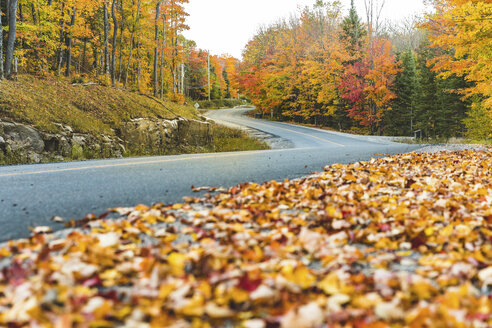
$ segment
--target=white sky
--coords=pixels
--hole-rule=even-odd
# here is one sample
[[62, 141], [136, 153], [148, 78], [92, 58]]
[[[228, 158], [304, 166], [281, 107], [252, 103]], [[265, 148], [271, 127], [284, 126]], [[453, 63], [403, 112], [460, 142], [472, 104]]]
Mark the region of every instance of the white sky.
[[[184, 34], [187, 38], [196, 41], [198, 48], [210, 50], [214, 54], [230, 54], [237, 58], [241, 58], [242, 51], [247, 42], [253, 37], [259, 26], [273, 23], [280, 18], [287, 17], [292, 13], [296, 13], [299, 7], [312, 6], [316, 0], [190, 0], [185, 7], [190, 16], [186, 20], [191, 29]], [[382, 14], [384, 19], [396, 20], [425, 12], [424, 0], [387, 0]], [[364, 18], [364, 0], [354, 0], [360, 17]], [[350, 6], [350, 0], [341, 0], [347, 13]]]

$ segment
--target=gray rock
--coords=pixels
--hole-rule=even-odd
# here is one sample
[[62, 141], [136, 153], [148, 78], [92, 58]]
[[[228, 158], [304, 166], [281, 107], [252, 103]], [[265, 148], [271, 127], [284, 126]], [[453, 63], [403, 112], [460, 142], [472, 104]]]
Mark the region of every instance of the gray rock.
[[71, 147], [69, 142], [66, 137], [62, 136], [60, 139], [59, 152], [60, 152], [62, 156], [67, 157], [71, 155]]
[[23, 151], [27, 152], [32, 151], [37, 153], [41, 153], [44, 149], [45, 145], [38, 131], [31, 127], [21, 124], [14, 123], [0, 122], [3, 128], [3, 134], [6, 141], [11, 147], [12, 151]]
[[77, 145], [81, 147], [82, 147], [86, 146], [87, 140], [87, 136], [80, 134], [74, 134], [72, 137], [71, 141], [72, 145]]
[[12, 153], [21, 163], [61, 160], [65, 157], [72, 157], [75, 148], [76, 158], [87, 156], [91, 158], [112, 157], [122, 157], [124, 153], [129, 151], [136, 154], [147, 155], [160, 155], [175, 151], [184, 151], [191, 145], [196, 149], [209, 144], [211, 139], [211, 128], [209, 123], [198, 120], [188, 120], [180, 117], [173, 120], [146, 118], [135, 119], [125, 123], [115, 132], [116, 136], [108, 135], [102, 135], [98, 137], [88, 134], [74, 133], [71, 127], [61, 124], [57, 124], [62, 132], [54, 133], [40, 132], [30, 126], [14, 123], [0, 121], [0, 151]]

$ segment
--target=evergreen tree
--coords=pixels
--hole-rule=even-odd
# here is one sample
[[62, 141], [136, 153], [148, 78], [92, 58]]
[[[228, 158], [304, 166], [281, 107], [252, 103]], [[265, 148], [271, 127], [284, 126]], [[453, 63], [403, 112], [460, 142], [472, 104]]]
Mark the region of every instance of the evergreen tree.
[[446, 79], [440, 79], [428, 64], [429, 60], [435, 57], [435, 50], [429, 47], [428, 43], [424, 43], [419, 49], [418, 69], [420, 84], [422, 92], [416, 107], [416, 128], [421, 129], [426, 137], [433, 138], [449, 138], [463, 135], [463, 122], [470, 104], [461, 100], [461, 96], [453, 91], [467, 87], [467, 82], [462, 78], [453, 75]]
[[387, 112], [385, 116], [385, 129], [384, 133], [388, 135], [392, 135], [413, 136], [414, 122], [416, 106], [418, 101], [419, 89], [419, 82], [417, 76], [417, 70], [415, 56], [415, 52], [408, 50], [398, 56], [401, 61], [402, 71], [398, 73], [395, 81], [394, 90], [397, 97], [394, 101], [392, 106], [392, 110]]
[[351, 0], [351, 8], [347, 17], [345, 17], [342, 23], [342, 27], [343, 31], [340, 38], [348, 43], [347, 48], [352, 55], [358, 57], [359, 52], [362, 47], [367, 32], [361, 20], [358, 15], [354, 4], [354, 0]]

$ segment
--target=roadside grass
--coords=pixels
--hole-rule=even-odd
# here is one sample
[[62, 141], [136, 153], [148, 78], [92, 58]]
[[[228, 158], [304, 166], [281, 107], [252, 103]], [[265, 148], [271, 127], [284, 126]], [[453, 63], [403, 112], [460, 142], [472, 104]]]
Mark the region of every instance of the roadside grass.
[[[185, 154], [208, 153], [230, 152], [243, 151], [266, 150], [271, 148], [264, 142], [251, 137], [239, 129], [235, 129], [216, 124], [212, 124], [211, 129], [211, 133], [212, 137], [210, 145], [206, 146], [193, 146], [179, 147], [175, 149], [170, 149], [166, 152], [159, 155], [174, 155]], [[156, 155], [143, 152], [127, 152], [122, 155], [125, 157], [139, 157]], [[77, 159], [86, 159], [82, 156]]]
[[90, 85], [72, 84], [70, 80], [63, 77], [51, 77], [41, 78], [28, 75], [19, 75], [16, 81], [6, 80], [0, 81], [0, 118], [5, 119], [10, 119], [16, 122], [30, 124], [39, 129], [49, 132], [59, 132], [61, 128], [54, 123], [68, 125], [77, 132], [84, 133], [114, 135], [113, 129], [117, 128], [125, 121], [135, 118], [163, 118], [172, 119], [178, 116], [186, 118], [197, 118], [195, 109], [189, 105], [181, 105], [165, 100], [157, 99], [149, 96], [101, 85]]
[[217, 152], [249, 151], [256, 150], [263, 150], [270, 149], [268, 145], [264, 142], [257, 139], [251, 137], [242, 131], [238, 129], [234, 129], [220, 125], [214, 124], [212, 128], [212, 145], [210, 151]]
[[[199, 112], [191, 105], [181, 105], [167, 100], [159, 99], [146, 95], [98, 84], [83, 84], [81, 80], [73, 85], [72, 80], [62, 77], [38, 77], [30, 75], [19, 75], [16, 80], [0, 80], [0, 120], [9, 121], [31, 125], [39, 130], [51, 133], [60, 133], [62, 128], [60, 124], [70, 126], [74, 132], [91, 134], [97, 138], [102, 134], [109, 135], [114, 135], [117, 128], [121, 126], [123, 122], [136, 118], [150, 118], [173, 119], [180, 117], [191, 119], [200, 119]], [[204, 146], [181, 145], [162, 154], [126, 151], [122, 156], [126, 157], [237, 151], [269, 149], [269, 147], [263, 142], [250, 137], [241, 131], [213, 124], [212, 129], [212, 141], [210, 145]], [[72, 149], [71, 154], [62, 160], [68, 161], [101, 158], [101, 155], [76, 145]], [[21, 155], [8, 151], [4, 153], [0, 150], [0, 165], [27, 163], [29, 161]], [[235, 105], [241, 101], [236, 100], [232, 103], [223, 100], [222, 104]], [[59, 161], [62, 159], [53, 157], [50, 161]]]

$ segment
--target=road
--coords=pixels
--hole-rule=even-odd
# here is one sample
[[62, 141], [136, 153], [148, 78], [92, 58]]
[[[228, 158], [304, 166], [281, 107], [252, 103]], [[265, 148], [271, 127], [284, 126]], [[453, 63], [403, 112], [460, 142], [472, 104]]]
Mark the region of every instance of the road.
[[347, 163], [371, 158], [376, 153], [393, 154], [415, 150], [418, 146], [390, 142], [384, 139], [367, 140], [363, 137], [356, 137], [315, 129], [276, 122], [260, 121], [241, 116], [244, 110], [232, 109], [210, 112], [210, 118], [256, 129], [275, 136], [272, 140], [283, 140], [279, 149], [260, 151], [131, 158], [0, 167], [0, 241], [29, 236], [28, 226], [45, 225], [60, 229], [61, 225], [50, 220], [55, 215], [68, 219], [73, 218], [78, 219], [91, 212], [98, 214], [105, 212], [108, 208], [160, 202], [171, 203], [181, 201], [182, 197], [192, 195], [191, 186], [229, 186], [248, 181], [260, 183], [272, 179], [280, 180], [301, 177], [332, 163]]

